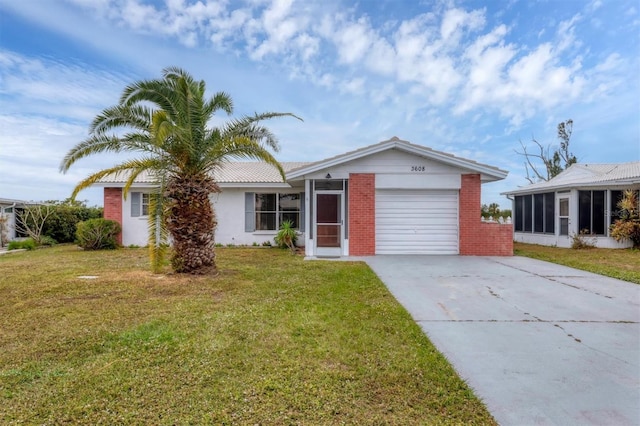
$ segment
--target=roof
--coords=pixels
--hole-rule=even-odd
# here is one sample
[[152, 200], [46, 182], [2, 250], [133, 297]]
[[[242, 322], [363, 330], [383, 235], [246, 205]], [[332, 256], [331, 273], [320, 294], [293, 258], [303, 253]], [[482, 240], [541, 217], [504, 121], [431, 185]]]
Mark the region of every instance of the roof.
[[413, 144], [407, 141], [402, 140], [396, 137], [392, 137], [391, 139], [384, 141], [320, 161], [314, 162], [293, 170], [287, 173], [287, 179], [289, 180], [303, 177], [304, 175], [312, 173], [373, 154], [392, 149], [395, 149], [441, 162], [446, 164], [476, 172], [481, 174], [482, 181], [488, 182], [503, 179], [507, 176], [508, 172], [501, 169], [474, 161], [455, 156], [451, 154], [435, 150], [425, 146]]
[[[339, 155], [315, 162], [281, 162], [288, 181], [302, 179], [306, 175], [340, 164], [346, 163], [370, 155], [392, 149], [397, 149], [409, 153], [481, 174], [482, 181], [487, 182], [504, 179], [508, 172], [495, 167], [459, 157], [423, 146], [410, 143], [395, 137], [388, 140]], [[281, 184], [285, 183], [275, 167], [262, 162], [233, 162], [224, 163], [214, 171], [214, 179], [219, 184], [235, 184], [239, 185], [250, 184]], [[127, 174], [113, 174], [100, 180], [97, 184], [125, 184]], [[154, 185], [155, 181], [148, 172], [139, 174], [134, 183]]]
[[[261, 162], [224, 162], [213, 174], [215, 181], [220, 184], [235, 183], [283, 183], [284, 181], [276, 168], [269, 164]], [[100, 180], [100, 184], [122, 183], [126, 182], [126, 174], [120, 174], [118, 175], [112, 174]], [[147, 172], [143, 172], [135, 179], [135, 183], [151, 184], [155, 183], [153, 176]], [[281, 162], [282, 167], [286, 173], [291, 170], [305, 166], [310, 163], [300, 162]]]
[[18, 206], [33, 205], [42, 204], [37, 202], [31, 201], [20, 200], [4, 198], [0, 198], [0, 205], [9, 206], [13, 205], [14, 204]]
[[617, 186], [629, 186], [640, 185], [640, 162], [628, 162], [630, 163], [606, 164], [574, 164], [553, 178], [547, 181], [538, 182], [512, 191], [504, 192], [505, 195], [511, 195], [540, 192], [551, 190], [590, 187]]

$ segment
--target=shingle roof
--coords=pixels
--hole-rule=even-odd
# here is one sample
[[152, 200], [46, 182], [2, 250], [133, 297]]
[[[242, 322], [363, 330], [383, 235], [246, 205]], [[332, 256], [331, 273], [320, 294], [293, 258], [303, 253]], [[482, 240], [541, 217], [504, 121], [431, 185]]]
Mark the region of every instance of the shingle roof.
[[[276, 168], [266, 163], [258, 162], [226, 162], [219, 168], [214, 171], [213, 176], [216, 182], [220, 184], [231, 183], [283, 183], [283, 180]], [[113, 174], [100, 180], [99, 183], [122, 183], [126, 182], [127, 174], [121, 174], [117, 175]], [[291, 170], [305, 166], [310, 163], [300, 162], [281, 162], [282, 167], [286, 173]], [[143, 171], [135, 180], [136, 183], [153, 184], [155, 181], [149, 173]]]
[[596, 186], [619, 185], [640, 185], [640, 162], [628, 162], [630, 163], [606, 164], [574, 164], [549, 181], [538, 182], [512, 191], [504, 192], [505, 195], [538, 192], [548, 190], [566, 188]]

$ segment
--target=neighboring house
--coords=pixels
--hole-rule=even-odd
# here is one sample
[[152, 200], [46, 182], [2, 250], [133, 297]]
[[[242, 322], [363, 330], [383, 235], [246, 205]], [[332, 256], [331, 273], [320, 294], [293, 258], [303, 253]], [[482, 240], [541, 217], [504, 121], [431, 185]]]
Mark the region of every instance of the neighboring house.
[[617, 218], [617, 203], [621, 199], [623, 191], [629, 189], [640, 190], [640, 161], [620, 164], [574, 164], [549, 181], [536, 183], [505, 193], [513, 202], [514, 239], [519, 242], [564, 247], [571, 247], [572, 237], [583, 231], [601, 248], [620, 248], [631, 247], [631, 242], [617, 242], [610, 235], [609, 227]]
[[[259, 162], [228, 162], [213, 174], [222, 192], [211, 196], [218, 222], [215, 239], [220, 244], [250, 245], [272, 242], [282, 220], [290, 220], [301, 234], [300, 240], [308, 256], [359, 256], [379, 254], [451, 254], [474, 255], [513, 255], [512, 224], [481, 223], [481, 183], [496, 181], [506, 177], [506, 171], [400, 140], [395, 138], [321, 161], [310, 163], [282, 163], [286, 173], [285, 182], [273, 167]], [[126, 245], [147, 245], [148, 193], [155, 185], [147, 176], [139, 176], [127, 195], [123, 194], [124, 177], [106, 179], [97, 184], [104, 187], [104, 216], [122, 223], [121, 244]]]
[[12, 199], [0, 198], [0, 247], [5, 246], [9, 242], [16, 238], [16, 232], [15, 225], [16, 217], [15, 213], [17, 209], [23, 208], [28, 205], [33, 204], [25, 201]]

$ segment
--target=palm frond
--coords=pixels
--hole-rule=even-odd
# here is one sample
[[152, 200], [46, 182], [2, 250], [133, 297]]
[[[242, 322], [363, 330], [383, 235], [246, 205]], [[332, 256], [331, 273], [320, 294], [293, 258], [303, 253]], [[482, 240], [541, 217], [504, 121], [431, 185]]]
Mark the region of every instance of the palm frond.
[[281, 165], [270, 152], [259, 143], [250, 138], [240, 136], [227, 138], [223, 142], [212, 146], [206, 155], [209, 164], [208, 171], [210, 171], [226, 159], [245, 159], [262, 161], [276, 167], [283, 179], [285, 179], [285, 174]]
[[117, 153], [122, 151], [122, 147], [119, 137], [103, 135], [94, 135], [72, 148], [64, 157], [59, 167], [60, 171], [64, 173], [77, 161], [85, 157], [96, 154], [106, 152], [110, 152]]

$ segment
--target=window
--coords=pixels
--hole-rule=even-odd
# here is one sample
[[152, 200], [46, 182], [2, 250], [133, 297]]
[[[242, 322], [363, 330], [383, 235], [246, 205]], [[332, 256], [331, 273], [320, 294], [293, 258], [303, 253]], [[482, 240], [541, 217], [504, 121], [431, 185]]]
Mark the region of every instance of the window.
[[545, 193], [521, 196], [516, 196], [515, 201], [514, 228], [516, 232], [553, 233], [555, 229], [554, 223], [555, 201], [555, 193]]
[[131, 217], [149, 216], [149, 205], [150, 193], [135, 192], [131, 192]]
[[291, 221], [295, 229], [303, 229], [304, 211], [301, 201], [304, 198], [302, 193], [277, 194], [277, 193], [248, 193], [245, 193], [245, 232], [264, 231], [275, 231], [279, 229], [280, 225], [283, 221]]
[[591, 234], [604, 235], [605, 233], [605, 209], [606, 205], [605, 200], [605, 191], [579, 191], [579, 203], [578, 216], [579, 232], [585, 231]]
[[610, 224], [614, 224], [616, 220], [620, 218], [620, 212], [618, 206], [619, 201], [623, 198], [623, 191], [613, 190], [612, 189], [610, 199]]

